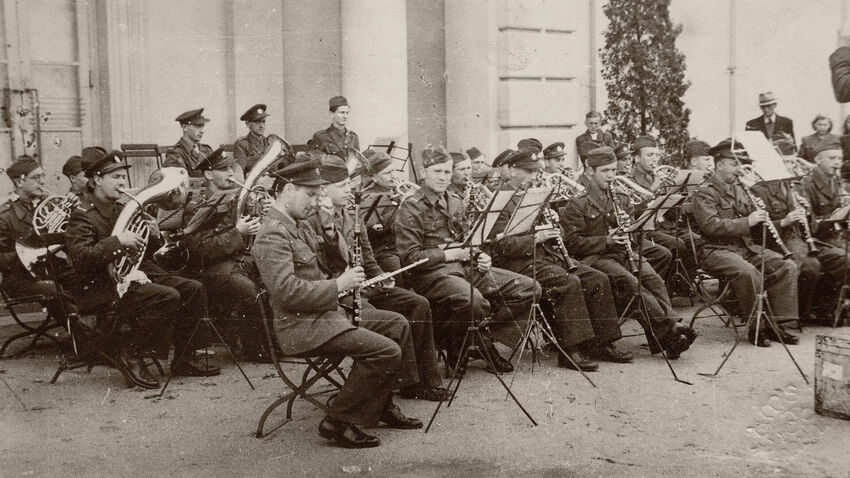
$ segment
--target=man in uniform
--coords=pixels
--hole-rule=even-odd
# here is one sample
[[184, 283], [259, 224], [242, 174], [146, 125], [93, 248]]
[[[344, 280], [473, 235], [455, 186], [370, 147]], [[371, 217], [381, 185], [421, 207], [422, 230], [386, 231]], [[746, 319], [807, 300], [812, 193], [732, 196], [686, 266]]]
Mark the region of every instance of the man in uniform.
[[306, 153], [299, 153], [294, 162], [272, 173], [277, 178], [273, 187], [276, 194], [276, 201], [265, 218], [255, 239], [252, 251], [263, 283], [268, 290], [270, 306], [274, 313], [274, 331], [283, 353], [287, 355], [334, 356], [351, 356], [354, 362], [347, 379], [329, 407], [328, 414], [319, 425], [319, 435], [341, 446], [355, 448], [380, 446], [380, 439], [359, 430], [358, 425], [373, 427], [380, 421], [392, 428], [421, 428], [421, 421], [405, 417], [392, 400], [392, 390], [414, 384], [418, 381], [414, 367], [411, 374], [403, 365], [413, 354], [409, 324], [401, 315], [391, 312], [364, 308], [358, 327], [352, 322], [338, 303], [339, 294], [359, 287], [366, 276], [363, 267], [352, 267], [334, 279], [330, 278], [327, 257], [340, 251], [330, 251], [327, 243], [320, 243], [311, 226], [304, 221], [317, 211], [321, 185], [328, 184], [320, 176], [320, 162]]
[[330, 154], [337, 155], [345, 160], [349, 154], [347, 152], [348, 148], [360, 151], [360, 147], [358, 135], [353, 131], [347, 128], [349, 112], [349, 104], [346, 98], [342, 96], [335, 96], [329, 99], [329, 110], [332, 123], [328, 128], [315, 132], [310, 142], [312, 148]]
[[196, 169], [198, 164], [214, 151], [209, 145], [200, 143], [204, 133], [204, 126], [210, 120], [203, 116], [203, 108], [194, 110], [188, 111], [178, 116], [175, 120], [180, 124], [183, 134], [178, 143], [167, 152], [163, 166], [182, 167], [188, 171], [190, 177], [202, 177], [201, 172]]
[[625, 143], [621, 143], [614, 148], [614, 152], [617, 160], [617, 167], [616, 174], [619, 175], [628, 177], [632, 175], [633, 169], [633, 162], [631, 152], [629, 145]]
[[[560, 212], [561, 225], [565, 244], [570, 254], [607, 275], [621, 314], [625, 314], [627, 305], [638, 293], [649, 316], [636, 315], [643, 325], [652, 354], [665, 350], [669, 358], [676, 358], [689, 347], [696, 337], [696, 331], [677, 322], [664, 282], [647, 261], [636, 257], [633, 266], [637, 273], [626, 268], [630, 261], [626, 246], [630, 240], [626, 234], [613, 234], [619, 223], [609, 186], [616, 173], [616, 158], [611, 147], [602, 147], [589, 151], [585, 165], [591, 179], [586, 194], [572, 199]], [[633, 250], [637, 256], [637, 247], [633, 245]], [[635, 274], [640, 274], [640, 282]]]
[[544, 161], [544, 166], [543, 170], [547, 173], [552, 174], [564, 174], [564, 170], [566, 169], [566, 154], [564, 142], [556, 142], [546, 147], [543, 151]]
[[[199, 205], [186, 212], [186, 216], [190, 218], [184, 230], [185, 243], [189, 251], [191, 276], [201, 281], [210, 298], [210, 304], [224, 319], [235, 315], [241, 353], [244, 359], [259, 363], [269, 363], [270, 357], [267, 347], [264, 328], [260, 320], [261, 314], [256, 300], [257, 294], [256, 286], [249, 276], [251, 260], [245, 241], [246, 237], [256, 234], [260, 226], [260, 216], [238, 216], [236, 205], [240, 189], [232, 181], [234, 160], [220, 148], [198, 164], [197, 169], [202, 172], [206, 185]], [[272, 205], [270, 198], [265, 205], [266, 210]]]
[[712, 171], [714, 167], [714, 162], [713, 158], [709, 153], [711, 146], [704, 141], [698, 140], [694, 140], [687, 143], [686, 148], [687, 161], [686, 169], [702, 171]]
[[[147, 369], [142, 359], [148, 357], [166, 358], [168, 332], [173, 326], [172, 341], [176, 349], [170, 368], [174, 376], [211, 376], [220, 373], [219, 368], [194, 361], [193, 352], [201, 338], [190, 344], [190, 336], [206, 308], [206, 296], [200, 283], [167, 274], [153, 264], [143, 264], [140, 268], [147, 276], [133, 280], [126, 292], [120, 295], [107, 267], [126, 254], [143, 246], [143, 239], [138, 233], [126, 229], [114, 235], [112, 231], [123, 206], [117, 201], [126, 185], [128, 168], [120, 151], [114, 151], [103, 155], [87, 167], [86, 174], [90, 180], [80, 206], [72, 214], [67, 225], [66, 242], [69, 259], [84, 284], [82, 292], [77, 296], [78, 302], [96, 310], [111, 306], [116, 308], [122, 321], [137, 324], [132, 337], [123, 352], [131, 384], [155, 389], [160, 385]], [[154, 224], [152, 236], [157, 232]]]
[[69, 158], [63, 166], [63, 173], [68, 179], [70, 183], [70, 188], [69, 192], [77, 196], [81, 195], [88, 181], [88, 178], [86, 178], [81, 156], [74, 155]]
[[784, 133], [789, 135], [794, 139], [793, 121], [789, 118], [777, 115], [775, 112], [777, 104], [777, 100], [773, 93], [769, 91], [759, 94], [759, 106], [762, 111], [762, 115], [756, 118], [747, 121], [745, 128], [748, 131], [761, 131], [769, 141], [778, 133]]
[[490, 164], [487, 155], [483, 154], [479, 149], [473, 146], [465, 151], [472, 163], [472, 169], [474, 173], [487, 172], [490, 168]]
[[471, 161], [461, 153], [456, 152], [449, 153], [453, 164], [452, 171], [452, 177], [451, 182], [447, 190], [448, 193], [453, 195], [460, 199], [464, 200], [468, 188], [468, 184], [471, 179], [472, 165]]
[[[359, 265], [364, 268], [367, 279], [372, 279], [385, 273], [376, 261], [368, 238], [366, 226], [361, 219], [356, 219], [354, 209], [347, 209], [351, 195], [350, 181], [346, 164], [342, 159], [332, 155], [321, 155], [321, 178], [329, 183], [322, 188], [324, 193], [320, 200], [319, 212], [308, 220], [321, 240], [331, 245], [335, 244], [341, 253], [330, 257], [331, 270], [334, 276], [339, 276], [344, 270]], [[375, 286], [362, 290], [362, 294], [375, 308], [396, 312], [407, 318], [410, 326], [415, 355], [405, 358], [417, 362], [412, 366], [418, 371], [419, 383], [401, 389], [401, 396], [405, 398], [418, 398], [435, 401], [449, 398], [449, 392], [442, 387], [441, 377], [437, 367], [430, 306], [427, 299], [413, 292], [397, 287], [394, 278], [390, 278]], [[351, 255], [355, 242], [355, 220], [360, 221], [360, 233], [361, 264], [354, 264]]]
[[586, 165], [586, 158], [589, 151], [602, 147], [603, 145], [594, 141], [584, 141], [578, 145], [578, 150], [583, 166], [583, 171], [581, 175], [578, 179], [579, 184], [586, 188], [587, 188], [592, 180], [592, 175]]
[[[715, 159], [715, 169], [709, 182], [698, 190], [694, 198], [694, 217], [701, 230], [704, 241], [702, 267], [709, 273], [729, 280], [738, 301], [738, 309], [748, 316], [756, 310], [756, 293], [763, 287], [767, 292], [772, 310], [782, 318], [796, 320], [798, 316], [797, 282], [798, 268], [792, 260], [784, 260], [780, 254], [764, 248], [752, 240], [751, 231], [760, 239], [762, 234], [761, 228], [752, 229], [770, 219], [768, 213], [755, 207], [738, 181], [741, 170], [741, 163], [750, 164], [751, 160], [745, 155], [737, 152], [741, 147], [737, 142], [734, 149], [730, 140], [724, 140], [709, 151]], [[769, 346], [771, 340], [780, 340], [771, 327], [759, 332], [758, 346]], [[752, 320], [748, 336], [750, 343], [755, 343], [756, 321]], [[762, 279], [760, 269], [764, 263], [765, 274]], [[789, 335], [783, 338], [786, 343], [792, 340]]]
[[[426, 148], [422, 154], [424, 185], [402, 204], [395, 218], [396, 244], [402, 265], [410, 264], [426, 257], [428, 261], [414, 269], [409, 280], [411, 288], [431, 301], [434, 318], [448, 319], [448, 323], [439, 324], [434, 328], [445, 332], [444, 342], [447, 347], [450, 363], [456, 363], [462, 352], [459, 348], [470, 317], [477, 321], [482, 321], [493, 313], [490, 328], [498, 340], [507, 345], [515, 345], [523, 333], [531, 304], [541, 291], [533, 280], [512, 272], [491, 267], [492, 262], [489, 255], [462, 247], [445, 248], [448, 243], [464, 241], [468, 226], [463, 201], [447, 192], [452, 176], [452, 168], [449, 156], [442, 148]], [[511, 363], [499, 356], [491, 345], [488, 353], [494, 360], [497, 371], [505, 372], [513, 370]]]
[[[823, 143], [815, 155], [814, 160], [817, 167], [801, 180], [802, 192], [806, 199], [813, 209], [812, 213], [816, 221], [822, 221], [827, 218], [837, 209], [843, 205], [842, 196], [843, 192], [839, 178], [839, 173], [843, 159], [843, 154], [839, 141], [831, 141]], [[817, 238], [829, 243], [840, 249], [844, 248], [843, 240], [837, 232], [833, 224], [821, 224], [817, 226], [813, 232]], [[847, 224], [839, 224], [846, 228]]]
[[[378, 266], [385, 271], [391, 271], [399, 269], [401, 265], [395, 245], [395, 235], [393, 229], [394, 218], [400, 203], [404, 198], [400, 197], [394, 189], [394, 180], [395, 171], [392, 161], [388, 154], [379, 150], [368, 157], [371, 165], [371, 170], [366, 172], [369, 177], [369, 182], [362, 188], [362, 199], [365, 203], [372, 204], [377, 196], [381, 196], [378, 203], [373, 211], [361, 208], [361, 213], [366, 222], [369, 240]], [[404, 287], [402, 277], [396, 276], [396, 285]]]
[[[575, 368], [572, 362], [582, 370], [589, 371], [596, 370], [599, 364], [592, 359], [624, 363], [632, 361], [631, 354], [618, 351], [613, 343], [621, 337], [616, 309], [609, 282], [605, 274], [579, 262], [573, 261], [578, 268], [573, 274], [567, 271], [568, 256], [558, 247], [561, 231], [556, 219], [547, 218], [542, 222], [553, 227], [517, 235], [512, 235], [496, 240], [493, 249], [495, 265], [536, 279], [543, 290], [544, 305], [558, 343], [572, 361], [559, 354], [558, 365], [562, 367]], [[503, 232], [520, 201], [522, 194], [542, 166], [540, 161], [534, 159], [534, 149], [526, 148], [515, 152], [508, 161], [510, 178], [502, 185], [502, 190], [517, 191], [500, 214], [491, 234], [491, 238]]]
[[601, 130], [603, 118], [600, 112], [595, 111], [591, 111], [586, 114], [585, 124], [587, 128], [586, 132], [576, 137], [575, 141], [582, 165], [585, 164], [587, 154], [590, 149], [586, 148], [582, 148], [582, 143], [589, 142], [593, 142], [600, 146], [606, 146], [615, 147], [616, 143], [616, 138], [613, 134], [605, 132]]
[[506, 161], [515, 150], [509, 148], [503, 151], [493, 159], [492, 168], [488, 176], [486, 184], [491, 191], [499, 190], [503, 177], [507, 178], [508, 167]]
[[250, 171], [258, 160], [262, 157], [268, 146], [268, 137], [264, 135], [266, 119], [269, 115], [265, 104], [256, 104], [250, 108], [240, 117], [240, 121], [244, 121], [249, 130], [248, 134], [240, 138], [234, 143], [233, 152], [233, 158], [243, 171], [244, 176], [247, 176]]

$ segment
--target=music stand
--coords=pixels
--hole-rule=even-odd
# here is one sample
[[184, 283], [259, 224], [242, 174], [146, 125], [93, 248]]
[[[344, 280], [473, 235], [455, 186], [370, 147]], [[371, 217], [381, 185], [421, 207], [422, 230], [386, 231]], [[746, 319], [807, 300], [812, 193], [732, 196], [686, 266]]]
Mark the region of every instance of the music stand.
[[[677, 175], [672, 178], [675, 184], [662, 186], [663, 191], [681, 194], [684, 202], [688, 197], [692, 197], [695, 191], [705, 180], [706, 172], [701, 170], [678, 170]], [[678, 279], [684, 282], [687, 286], [691, 305], [693, 305], [693, 296], [698, 293], [688, 270], [683, 261], [680, 250], [677, 246], [671, 251], [673, 255], [673, 269], [668, 275], [668, 279], [671, 285]], [[672, 208], [673, 237], [680, 241], [681, 224], [684, 204]], [[692, 232], [687, 215], [683, 215], [687, 224], [687, 242], [696, 264], [698, 260]]]
[[[676, 382], [692, 385], [692, 383], [679, 378], [653, 328], [648, 309], [641, 293], [643, 286], [641, 270], [644, 261], [643, 252], [643, 237], [645, 232], [655, 230], [655, 220], [659, 218], [671, 208], [675, 207], [685, 199], [676, 192], [658, 196], [650, 201], [639, 218], [632, 222], [629, 226], [617, 228], [614, 233], [637, 234], [638, 238], [638, 258], [637, 271], [633, 271], [637, 279], [637, 289], [629, 301], [620, 318], [619, 323], [624, 323], [624, 319], [635, 304], [637, 305], [636, 311], [643, 319], [649, 332], [648, 339], [653, 341], [660, 346], [662, 355]], [[615, 196], [611, 199], [616, 201]]]
[[843, 270], [842, 284], [840, 290], [834, 314], [832, 327], [834, 328], [847, 321], [846, 314], [850, 314], [850, 288], [848, 285], [848, 275], [846, 266], [848, 258], [848, 253], [850, 246], [848, 233], [850, 233], [850, 203], [836, 210], [821, 222], [821, 226], [832, 223], [843, 229], [844, 255], [843, 262], [845, 266]]
[[[485, 244], [497, 219], [508, 202], [513, 195], [515, 191], [497, 191], [491, 199], [488, 205], [477, 217], [464, 241], [449, 244], [443, 249], [469, 248], [469, 268], [474, 267], [475, 249]], [[488, 365], [492, 370], [496, 368], [487, 346], [487, 341], [481, 331], [481, 326], [486, 328], [489, 318], [476, 322], [474, 314], [474, 307], [470, 306], [469, 325], [462, 341], [461, 354], [453, 370], [446, 388], [450, 390], [457, 377], [457, 382], [448, 401], [447, 408], [451, 405], [458, 391], [466, 372], [470, 350], [474, 347], [483, 352], [483, 356]], [[512, 392], [510, 388], [496, 372], [494, 376], [520, 409], [535, 427], [537, 423]], [[430, 419], [425, 429], [426, 434], [429, 430], [445, 400], [441, 398]], [[475, 290], [472, 280], [469, 280], [470, 305], [474, 302]]]

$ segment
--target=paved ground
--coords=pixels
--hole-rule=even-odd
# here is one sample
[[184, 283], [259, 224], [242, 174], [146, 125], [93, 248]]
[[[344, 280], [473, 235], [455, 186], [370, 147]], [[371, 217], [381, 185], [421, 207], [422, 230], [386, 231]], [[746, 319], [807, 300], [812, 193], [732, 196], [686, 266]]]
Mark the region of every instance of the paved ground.
[[[697, 323], [701, 334], [692, 350], [673, 363], [679, 376], [694, 383], [690, 386], [674, 382], [661, 357], [650, 357], [640, 336], [621, 341], [638, 356], [632, 365], [605, 364], [591, 376], [599, 388], [592, 388], [578, 373], [557, 368], [551, 354], [532, 372], [526, 359], [512, 388], [540, 425], [534, 427], [506, 397], [494, 377], [476, 368], [469, 373], [452, 408], [442, 410], [430, 432], [376, 429], [384, 444], [376, 449], [356, 451], [331, 447], [315, 433], [321, 412], [302, 402], [296, 407], [294, 420], [264, 440], [252, 436], [261, 412], [282, 392], [281, 384], [270, 365], [247, 365], [247, 373], [258, 388], [252, 392], [231, 364], [218, 378], [177, 380], [163, 399], [145, 399], [150, 392], [126, 389], [119, 373], [102, 367], [65, 373], [57, 385], [48, 385], [61, 351], [51, 345], [19, 358], [0, 360], [0, 373], [28, 408], [24, 409], [0, 383], [0, 476], [159, 476], [169, 474], [192, 476], [349, 476], [356, 475], [416, 477], [459, 476], [813, 476], [850, 477], [850, 422], [823, 417], [813, 413], [813, 385], [806, 385], [781, 346], [759, 349], [742, 343], [716, 379], [696, 374], [715, 370], [732, 343], [733, 333], [714, 318]], [[834, 332], [828, 327], [809, 327], [792, 351], [806, 373], [814, 379], [814, 335]], [[432, 402], [398, 400], [406, 414], [427, 419], [435, 407]], [[13, 334], [14, 326], [0, 324], [0, 339]], [[637, 331], [636, 323], [629, 322], [625, 331]], [[217, 349], [217, 362], [224, 359], [223, 349]]]

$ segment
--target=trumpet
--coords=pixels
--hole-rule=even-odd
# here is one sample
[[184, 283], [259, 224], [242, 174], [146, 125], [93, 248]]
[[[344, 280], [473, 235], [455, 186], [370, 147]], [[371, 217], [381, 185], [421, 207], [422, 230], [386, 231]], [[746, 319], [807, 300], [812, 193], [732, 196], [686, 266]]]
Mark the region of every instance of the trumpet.
[[679, 169], [673, 166], [669, 165], [660, 165], [653, 169], [653, 173], [656, 178], [659, 177], [663, 178], [661, 184], [673, 184], [673, 180], [679, 174]]
[[46, 234], [60, 233], [64, 233], [69, 218], [72, 211], [79, 203], [79, 198], [75, 195], [71, 193], [67, 195], [59, 195], [48, 191], [49, 195], [39, 203], [34, 212], [33, 219], [33, 226], [37, 235], [42, 236]]
[[783, 161], [787, 170], [796, 176], [800, 177], [808, 175], [813, 170], [817, 167], [817, 165], [802, 158], [798, 157], [783, 157]]
[[620, 175], [614, 177], [609, 186], [613, 194], [620, 194], [626, 196], [631, 204], [635, 206], [639, 205], [650, 200], [654, 197], [654, 193], [644, 188], [625, 176], [618, 176]]
[[587, 189], [569, 176], [564, 174], [552, 173], [547, 173], [542, 170], [538, 170], [537, 176], [534, 182], [540, 187], [546, 187], [553, 190], [553, 200], [568, 200], [579, 195], [583, 194]]

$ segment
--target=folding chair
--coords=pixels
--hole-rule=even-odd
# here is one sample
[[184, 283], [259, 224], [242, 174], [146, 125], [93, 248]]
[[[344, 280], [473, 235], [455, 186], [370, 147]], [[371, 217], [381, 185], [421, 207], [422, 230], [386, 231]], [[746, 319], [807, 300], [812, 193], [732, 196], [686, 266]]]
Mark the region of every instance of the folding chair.
[[[262, 290], [258, 297], [263, 322], [267, 336], [274, 366], [279, 376], [290, 391], [279, 398], [266, 408], [260, 419], [256, 434], [256, 438], [263, 438], [292, 420], [292, 410], [295, 400], [300, 397], [327, 413], [328, 405], [319, 401], [316, 397], [325, 394], [334, 393], [341, 389], [346, 378], [339, 365], [345, 357], [318, 357], [307, 354], [302, 355], [286, 356], [281, 355], [279, 345], [274, 330], [273, 324], [274, 316], [269, 304], [267, 290]], [[286, 419], [266, 432], [265, 423], [272, 412], [286, 402]], [[299, 382], [288, 376], [281, 367], [281, 363], [306, 365]], [[315, 391], [310, 390], [322, 378], [333, 387]], [[331, 376], [336, 371], [342, 380]]]
[[[147, 173], [148, 174], [153, 172], [153, 170], [161, 168], [166, 154], [170, 147], [164, 146], [159, 146], [155, 144], [121, 144], [121, 150], [124, 155], [124, 163], [129, 165], [128, 158], [140, 158], [153, 159], [157, 165], [154, 169], [151, 164], [147, 166], [141, 174]], [[133, 187], [130, 183], [130, 177], [128, 174], [128, 187]]]
[[720, 318], [725, 327], [733, 326], [737, 335], [737, 325], [735, 324], [734, 317], [728, 309], [737, 307], [737, 303], [731, 288], [731, 283], [724, 278], [717, 278], [719, 285], [717, 294], [713, 297], [706, 289], [706, 282], [715, 278], [701, 269], [698, 268], [695, 279], [696, 291], [697, 291], [703, 304], [695, 310], [689, 326], [692, 327], [697, 319], [703, 311], [708, 310], [713, 312], [700, 318], [706, 318], [715, 317]]
[[14, 335], [6, 340], [0, 349], [0, 358], [4, 358], [4, 354], [7, 348], [15, 341], [23, 338], [32, 337], [32, 339], [27, 347], [9, 357], [15, 357], [27, 352], [33, 348], [42, 337], [49, 339], [56, 345], [60, 345], [59, 341], [48, 332], [61, 326], [57, 321], [53, 321], [53, 317], [51, 313], [47, 312], [44, 318], [34, 327], [24, 322], [18, 315], [16, 307], [29, 304], [37, 304], [40, 309], [44, 310], [44, 305], [49, 299], [45, 296], [40, 294], [29, 296], [10, 298], [4, 288], [0, 286], [0, 293], [5, 307], [13, 319], [24, 331]]

